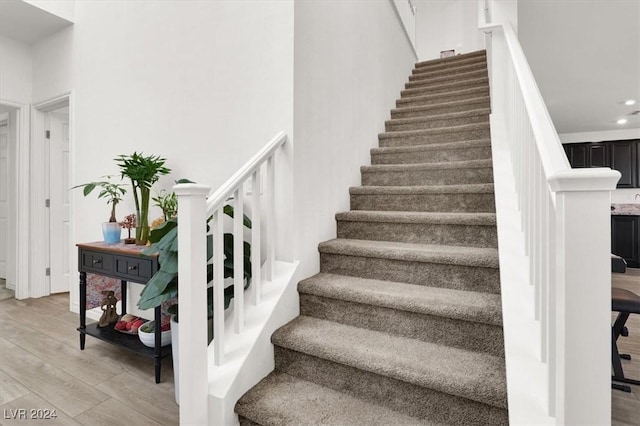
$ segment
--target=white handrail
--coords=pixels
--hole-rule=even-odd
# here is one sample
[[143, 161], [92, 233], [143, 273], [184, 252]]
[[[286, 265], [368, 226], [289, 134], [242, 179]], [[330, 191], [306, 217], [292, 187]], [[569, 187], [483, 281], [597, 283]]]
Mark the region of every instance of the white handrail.
[[[213, 268], [213, 365], [218, 366], [224, 364], [229, 330], [225, 330], [224, 283], [225, 256], [223, 212], [226, 202], [233, 206], [233, 267], [234, 286], [233, 309], [233, 333], [241, 334], [244, 328], [245, 314], [245, 297], [254, 305], [260, 304], [262, 291], [261, 228], [265, 230], [266, 248], [266, 279], [272, 282], [275, 266], [275, 189], [274, 168], [277, 150], [285, 144], [287, 138], [285, 132], [280, 132], [261, 149], [215, 192], [210, 197], [205, 198], [210, 188], [204, 185], [190, 184], [181, 184], [174, 186], [180, 211], [178, 273], [182, 284], [178, 287], [180, 311], [179, 355], [180, 420], [180, 424], [208, 424], [208, 350], [206, 342], [207, 336], [207, 298], [204, 292], [207, 287], [207, 233], [213, 241], [213, 257], [211, 261]], [[244, 290], [245, 279], [244, 240], [245, 183], [250, 180], [252, 186], [250, 199], [252, 228], [251, 233], [251, 298]], [[261, 193], [263, 166], [267, 175], [264, 184], [264, 194]], [[262, 210], [266, 210], [265, 220], [262, 228]], [[207, 232], [207, 218], [213, 219]]]
[[222, 207], [225, 202], [233, 193], [238, 186], [249, 178], [255, 171], [259, 167], [280, 147], [286, 142], [286, 133], [282, 131], [275, 136], [235, 173], [217, 190], [207, 200], [207, 211], [211, 213]]
[[[610, 262], [609, 257], [610, 235], [610, 191], [614, 190], [621, 173], [607, 169], [571, 169], [543, 99], [511, 23], [486, 23], [486, 0], [478, 2], [478, 28], [491, 35], [487, 44], [492, 110], [491, 116], [493, 154], [500, 150], [510, 156], [522, 234], [523, 264], [516, 267], [529, 272], [526, 279], [533, 287], [533, 295], [530, 301], [540, 337], [528, 336], [528, 347], [537, 349], [534, 357], [545, 366], [547, 373], [546, 395], [534, 395], [537, 401], [546, 399], [547, 413], [559, 424], [606, 424], [610, 422]], [[510, 371], [510, 356], [518, 357], [517, 351], [511, 352], [507, 330], [509, 309], [505, 308], [505, 354], [507, 358], [507, 374], [516, 376], [526, 371]], [[510, 415], [516, 418], [521, 404], [512, 405], [512, 396], [523, 395], [523, 389], [509, 389]], [[498, 209], [498, 235], [504, 221]], [[502, 304], [516, 303], [517, 299], [506, 299]], [[521, 287], [520, 292], [526, 295], [530, 290]], [[516, 315], [527, 315], [525, 310]], [[503, 287], [515, 283], [503, 283]]]

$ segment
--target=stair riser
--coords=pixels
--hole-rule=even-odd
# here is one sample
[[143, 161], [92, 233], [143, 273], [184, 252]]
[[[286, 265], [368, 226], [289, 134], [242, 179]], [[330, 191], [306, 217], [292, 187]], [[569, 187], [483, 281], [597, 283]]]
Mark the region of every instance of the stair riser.
[[494, 293], [500, 293], [499, 273], [498, 269], [473, 266], [420, 262], [394, 259], [388, 259], [327, 253], [320, 253], [320, 272], [388, 281], [392, 281], [443, 288]]
[[401, 147], [425, 145], [440, 143], [457, 142], [485, 139], [490, 138], [490, 131], [488, 127], [487, 128], [470, 130], [454, 131], [439, 133], [434, 132], [429, 134], [409, 135], [390, 137], [379, 137], [379, 147]]
[[400, 171], [369, 171], [361, 173], [361, 178], [362, 186], [426, 186], [468, 184], [493, 183], [493, 172], [491, 168], [463, 168], [461, 169], [446, 169], [424, 170]]
[[388, 241], [422, 244], [434, 244], [454, 246], [481, 247], [497, 248], [497, 234], [495, 226], [416, 223], [376, 222], [352, 221], [341, 220], [337, 221], [337, 238]]
[[413, 122], [405, 123], [392, 120], [385, 122], [385, 131], [394, 131], [415, 130], [447, 127], [471, 124], [487, 123], [489, 122], [489, 118], [488, 114], [482, 114], [464, 117], [433, 120], [422, 120]]
[[486, 56], [482, 55], [474, 57], [455, 60], [443, 61], [442, 63], [424, 64], [416, 64], [412, 71], [412, 74], [417, 74], [423, 72], [432, 72], [436, 71], [453, 69], [461, 67], [469, 66], [479, 64], [486, 64]]
[[371, 154], [371, 162], [373, 165], [386, 164], [405, 164], [428, 163], [435, 163], [449, 161], [460, 161], [480, 159], [491, 159], [491, 149], [488, 145], [483, 147], [458, 149], [434, 150], [398, 153]]
[[354, 396], [374, 404], [379, 404], [400, 412], [423, 419], [427, 422], [442, 424], [490, 425], [508, 425], [508, 416], [506, 410], [485, 404], [372, 373], [280, 347], [275, 345], [276, 369], [301, 379], [310, 381]]
[[441, 105], [434, 105], [426, 108], [406, 109], [395, 109], [391, 111], [391, 119], [400, 118], [428, 117], [435, 114], [440, 114], [460, 112], [468, 111], [480, 108], [488, 108], [490, 105], [488, 99], [484, 98], [470, 100], [452, 105], [443, 104]]
[[502, 327], [466, 321], [411, 312], [384, 307], [328, 298], [310, 294], [300, 293], [300, 314], [308, 316], [328, 320], [348, 325], [387, 333], [469, 350], [486, 353], [491, 355], [504, 357], [503, 338]]
[[487, 69], [477, 69], [475, 70], [471, 70], [463, 73], [451, 74], [444, 74], [440, 76], [433, 76], [429, 78], [425, 78], [412, 81], [405, 82], [405, 89], [409, 89], [427, 86], [437, 85], [476, 78], [480, 78], [487, 77]]
[[494, 195], [490, 193], [486, 193], [478, 194], [474, 193], [464, 194], [439, 194], [352, 194], [350, 197], [351, 210], [396, 211], [400, 210], [407, 211], [438, 212], [484, 212], [495, 213], [495, 202]]
[[466, 100], [489, 95], [489, 90], [488, 86], [483, 86], [457, 91], [449, 91], [426, 96], [417, 96], [409, 98], [402, 98], [397, 100], [396, 103], [397, 108], [403, 108], [415, 106], [423, 106], [436, 104], [444, 102], [449, 102]]
[[446, 84], [441, 83], [436, 85], [401, 90], [401, 98], [404, 99], [410, 97], [427, 95], [435, 93], [440, 93], [477, 87], [483, 87], [488, 85], [488, 79], [471, 80], [463, 80], [458, 82]]

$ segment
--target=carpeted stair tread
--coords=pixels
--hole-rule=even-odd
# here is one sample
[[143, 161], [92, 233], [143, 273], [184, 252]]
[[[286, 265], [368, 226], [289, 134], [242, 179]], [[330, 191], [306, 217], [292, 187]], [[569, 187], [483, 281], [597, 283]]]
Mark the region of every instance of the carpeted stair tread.
[[260, 382], [239, 400], [235, 409], [238, 414], [256, 424], [265, 425], [346, 425], [410, 425], [425, 424], [424, 420], [416, 418], [391, 410], [380, 405], [367, 402], [352, 396], [278, 371], [274, 371]]
[[383, 259], [389, 259], [413, 262], [431, 263], [491, 268], [498, 268], [498, 251], [494, 248], [486, 248], [405, 243], [400, 242], [347, 239], [340, 238], [319, 243], [318, 249], [320, 253]]
[[440, 128], [424, 129], [410, 130], [386, 132], [379, 134], [379, 139], [382, 140], [386, 139], [403, 138], [417, 136], [425, 136], [437, 134], [467, 132], [481, 130], [489, 130], [490, 127], [488, 122], [486, 123], [481, 123], [444, 127]]
[[487, 120], [490, 113], [490, 108], [478, 108], [473, 110], [441, 114], [434, 114], [422, 117], [404, 118], [398, 118], [387, 120], [384, 124], [389, 125], [412, 124], [416, 123], [438, 121], [443, 121], [464, 118], [479, 116], [487, 116]]
[[336, 220], [376, 222], [384, 223], [385, 222], [421, 224], [442, 224], [465, 225], [488, 226], [496, 226], [496, 217], [495, 213], [455, 213], [433, 212], [395, 211], [376, 211], [352, 210], [346, 212], [336, 213]]
[[458, 80], [425, 86], [411, 88], [405, 89], [401, 91], [401, 99], [416, 97], [414, 96], [420, 96], [431, 93], [439, 93], [457, 90], [461, 90], [462, 88], [479, 87], [483, 87], [488, 86], [489, 82], [488, 77], [480, 77], [466, 80]]
[[298, 291], [302, 293], [370, 305], [381, 306], [398, 310], [470, 321], [499, 326], [502, 325], [501, 300], [499, 295], [482, 292], [475, 292], [425, 286], [420, 286], [404, 283], [369, 279], [324, 273], [320, 273], [312, 277], [302, 281], [298, 285]]
[[[409, 81], [405, 84], [405, 88], [408, 89], [419, 87], [442, 84], [442, 83], [460, 80], [465, 80], [487, 76], [487, 72], [485, 68], [480, 68], [453, 74], [446, 74], [425, 79]], [[414, 75], [416, 75], [418, 71], [414, 70]]]
[[350, 195], [377, 195], [390, 194], [394, 195], [399, 194], [460, 194], [464, 193], [481, 194], [494, 194], [494, 189], [493, 184], [470, 184], [466, 185], [446, 185], [424, 186], [362, 186], [349, 188]]
[[458, 149], [466, 149], [484, 146], [490, 147], [491, 143], [489, 139], [480, 139], [478, 140], [473, 140], [452, 142], [436, 143], [423, 145], [407, 146], [397, 146], [373, 148], [370, 151], [371, 155], [405, 153], [412, 153], [443, 150]]
[[460, 100], [446, 101], [424, 105], [410, 105], [400, 106], [391, 110], [391, 115], [392, 119], [402, 116], [406, 118], [428, 116], [434, 112], [442, 113], [442, 111], [450, 112], [465, 111], [471, 109], [476, 109], [479, 107], [488, 107], [490, 104], [490, 100], [489, 96], [476, 96], [476, 97]]
[[361, 166], [361, 172], [364, 173], [387, 172], [407, 172], [427, 170], [460, 169], [492, 168], [492, 163], [491, 159], [481, 159], [477, 160], [455, 161], [432, 163], [402, 164], [385, 164], [366, 166]]
[[399, 108], [403, 106], [421, 104], [433, 104], [446, 99], [457, 98], [458, 100], [462, 98], [465, 100], [469, 98], [475, 98], [489, 94], [489, 86], [487, 85], [475, 87], [467, 88], [457, 90], [453, 90], [445, 92], [401, 98], [396, 100], [396, 106]]
[[272, 342], [276, 345], [287, 349], [416, 385], [501, 408], [506, 408], [506, 388], [503, 358], [486, 354], [459, 349], [422, 341], [304, 316], [300, 316], [276, 331], [272, 337]]
[[414, 68], [411, 75], [409, 77], [409, 82], [425, 80], [446, 76], [453, 76], [457, 74], [461, 74], [468, 73], [472, 71], [482, 71], [487, 72], [487, 64], [485, 60], [478, 60], [474, 61], [469, 61], [466, 63], [461, 63], [455, 66], [450, 66], [419, 69]]
[[433, 65], [448, 64], [453, 64], [468, 60], [472, 58], [486, 58], [486, 50], [478, 50], [472, 52], [466, 53], [444, 58], [437, 58], [424, 61], [417, 62], [415, 65], [416, 68], [421, 68], [428, 67]]

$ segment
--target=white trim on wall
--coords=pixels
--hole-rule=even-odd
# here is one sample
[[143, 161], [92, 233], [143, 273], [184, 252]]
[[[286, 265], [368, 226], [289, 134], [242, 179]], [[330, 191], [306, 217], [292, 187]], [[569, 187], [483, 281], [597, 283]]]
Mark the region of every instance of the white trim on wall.
[[17, 109], [16, 120], [16, 151], [15, 156], [16, 176], [16, 185], [17, 203], [15, 223], [16, 228], [15, 261], [15, 299], [24, 299], [30, 297], [29, 254], [29, 241], [30, 235], [29, 216], [30, 212], [29, 197], [29, 162], [30, 106], [25, 104], [4, 99], [0, 99], [0, 103]]

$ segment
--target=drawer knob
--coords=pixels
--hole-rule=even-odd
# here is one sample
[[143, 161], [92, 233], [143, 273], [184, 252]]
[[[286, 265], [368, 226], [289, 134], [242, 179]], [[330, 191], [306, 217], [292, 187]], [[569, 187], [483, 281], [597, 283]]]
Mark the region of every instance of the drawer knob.
[[102, 260], [100, 259], [93, 259], [92, 262], [94, 265], [102, 263]]
[[135, 266], [130, 266], [128, 267], [128, 271], [133, 271], [137, 269], [137, 266], [133, 265]]

